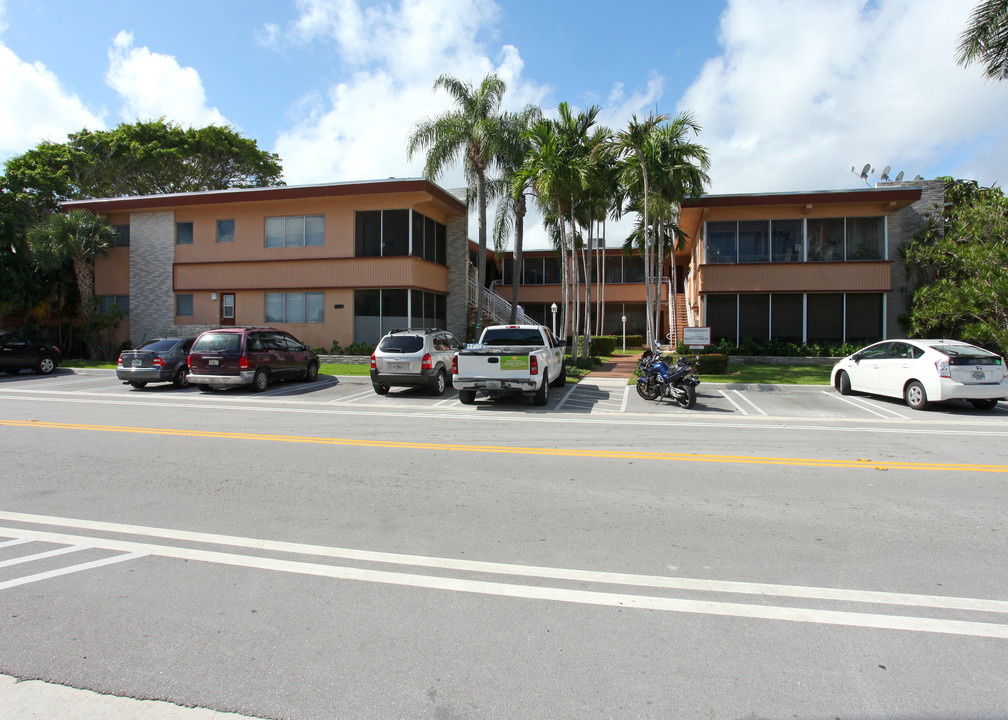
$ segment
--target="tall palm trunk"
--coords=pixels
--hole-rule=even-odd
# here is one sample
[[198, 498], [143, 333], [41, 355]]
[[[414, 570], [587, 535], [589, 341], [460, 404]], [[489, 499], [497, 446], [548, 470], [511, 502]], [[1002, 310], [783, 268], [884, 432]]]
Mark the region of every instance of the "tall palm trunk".
[[486, 277], [486, 246], [487, 242], [486, 231], [486, 183], [484, 171], [480, 170], [476, 172], [477, 184], [478, 228], [479, 247], [478, 252], [478, 272], [477, 309], [475, 327], [475, 333], [477, 341], [481, 333], [483, 322], [483, 315], [486, 299], [485, 285]]
[[526, 202], [524, 193], [513, 199], [513, 208], [515, 216], [514, 235], [514, 275], [512, 285], [512, 294], [510, 324], [517, 324], [517, 312], [519, 296], [519, 289], [523, 264], [523, 219], [526, 213]]

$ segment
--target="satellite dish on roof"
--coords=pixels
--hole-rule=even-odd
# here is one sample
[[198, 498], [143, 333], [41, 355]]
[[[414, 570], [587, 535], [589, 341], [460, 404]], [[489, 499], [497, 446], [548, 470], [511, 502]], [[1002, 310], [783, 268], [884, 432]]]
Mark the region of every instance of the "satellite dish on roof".
[[904, 172], [900, 171], [897, 175], [894, 182], [901, 182], [904, 176]]
[[914, 181], [923, 181], [923, 177], [919, 174], [915, 176]]
[[888, 175], [891, 168], [887, 164], [882, 171], [880, 178], [881, 181], [888, 181], [889, 179]]
[[861, 179], [866, 179], [871, 169], [870, 163], [866, 163], [860, 174]]

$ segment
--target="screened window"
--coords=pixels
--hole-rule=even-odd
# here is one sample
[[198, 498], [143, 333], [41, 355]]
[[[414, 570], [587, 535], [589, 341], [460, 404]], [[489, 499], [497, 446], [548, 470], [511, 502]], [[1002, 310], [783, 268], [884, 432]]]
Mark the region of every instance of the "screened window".
[[799, 262], [803, 260], [803, 221], [799, 219], [771, 220], [771, 262]]
[[544, 266], [545, 258], [528, 258], [524, 260], [524, 284], [532, 285], [545, 283], [545, 275]]
[[117, 308], [125, 315], [129, 313], [129, 295], [105, 295], [98, 297], [98, 311], [101, 313], [109, 313], [113, 308]]
[[738, 224], [734, 221], [707, 222], [707, 233], [706, 256], [707, 262], [713, 264], [738, 262], [737, 232]]
[[773, 294], [771, 298], [771, 337], [787, 342], [801, 344], [804, 339], [804, 303], [802, 294]]
[[382, 214], [382, 256], [404, 256], [409, 255], [409, 210], [384, 210]]
[[355, 255], [359, 257], [366, 257], [381, 256], [381, 211], [357, 211], [355, 215]]
[[881, 260], [885, 258], [885, 221], [883, 217], [863, 217], [859, 218], [847, 218], [846, 260]]
[[844, 331], [844, 299], [842, 294], [811, 294], [807, 295], [807, 339], [809, 343], [818, 342], [842, 342]]
[[769, 324], [769, 294], [744, 294], [739, 296], [738, 305], [738, 334], [740, 338], [749, 338], [757, 340], [768, 338], [770, 329]]
[[712, 341], [724, 339], [732, 343], [737, 343], [738, 337], [738, 296], [734, 294], [727, 295], [708, 295], [706, 301], [706, 323], [711, 329]]
[[444, 295], [418, 290], [411, 290], [410, 327], [435, 328], [446, 326], [446, 299]]
[[217, 242], [234, 242], [235, 238], [235, 223], [234, 219], [225, 219], [223, 220], [217, 220]]
[[831, 218], [829, 219], [808, 219], [808, 261], [844, 261], [844, 218]]
[[770, 258], [769, 245], [769, 221], [739, 221], [738, 226], [738, 262], [743, 263], [762, 262], [768, 262]]
[[854, 344], [861, 344], [875, 340], [882, 336], [883, 320], [883, 297], [881, 293], [848, 293], [845, 298], [846, 304], [846, 342]]
[[560, 284], [562, 275], [560, 262], [558, 258], [553, 256], [543, 258], [543, 270], [544, 284]]
[[193, 222], [178, 222], [176, 225], [176, 244], [180, 245], [185, 244], [193, 244], [193, 240], [194, 236], [193, 231]]
[[605, 261], [605, 279], [606, 283], [618, 284], [623, 282], [622, 267], [622, 257], [617, 256], [607, 257]]
[[265, 297], [265, 321], [271, 323], [324, 323], [324, 292], [266, 292]]
[[130, 224], [123, 224], [121, 225], [113, 225], [116, 233], [115, 247], [128, 247], [130, 244]]
[[181, 294], [176, 296], [176, 316], [193, 316], [193, 294]]
[[641, 283], [645, 282], [644, 264], [643, 260], [640, 256], [623, 257], [623, 283]]

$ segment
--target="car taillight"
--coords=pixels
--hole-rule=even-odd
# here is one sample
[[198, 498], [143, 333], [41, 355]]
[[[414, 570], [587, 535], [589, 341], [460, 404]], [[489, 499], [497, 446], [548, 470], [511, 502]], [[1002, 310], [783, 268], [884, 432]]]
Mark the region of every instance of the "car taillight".
[[371, 354], [370, 363], [370, 367], [372, 370], [376, 370], [376, 363], [375, 354], [373, 353]]
[[123, 366], [123, 359], [121, 353], [118, 358], [117, 364], [119, 367]]
[[950, 369], [950, 365], [948, 360], [942, 360], [935, 363], [938, 373], [940, 377], [951, 378]]
[[429, 353], [423, 356], [421, 364], [421, 369], [425, 370], [429, 370], [433, 368], [432, 359]]
[[188, 355], [186, 361], [187, 367], [191, 369], [192, 364], [192, 360], [191, 355]]
[[453, 355], [452, 362], [452, 371], [453, 375], [458, 375], [458, 365], [457, 354]]
[[243, 355], [239, 360], [239, 370], [248, 370], [250, 366], [247, 357]]
[[152, 361], [152, 366], [157, 367], [163, 367], [164, 365], [163, 359], [159, 357], [155, 357]]
[[530, 375], [538, 375], [538, 364], [536, 356], [530, 356]]

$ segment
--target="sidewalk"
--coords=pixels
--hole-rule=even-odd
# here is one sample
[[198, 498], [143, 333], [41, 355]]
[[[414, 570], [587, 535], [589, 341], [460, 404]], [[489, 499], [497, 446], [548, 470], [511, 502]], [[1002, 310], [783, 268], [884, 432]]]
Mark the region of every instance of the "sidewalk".
[[617, 356], [612, 358], [608, 361], [601, 364], [587, 374], [587, 377], [596, 378], [631, 378], [638, 366], [639, 354], [637, 355]]

